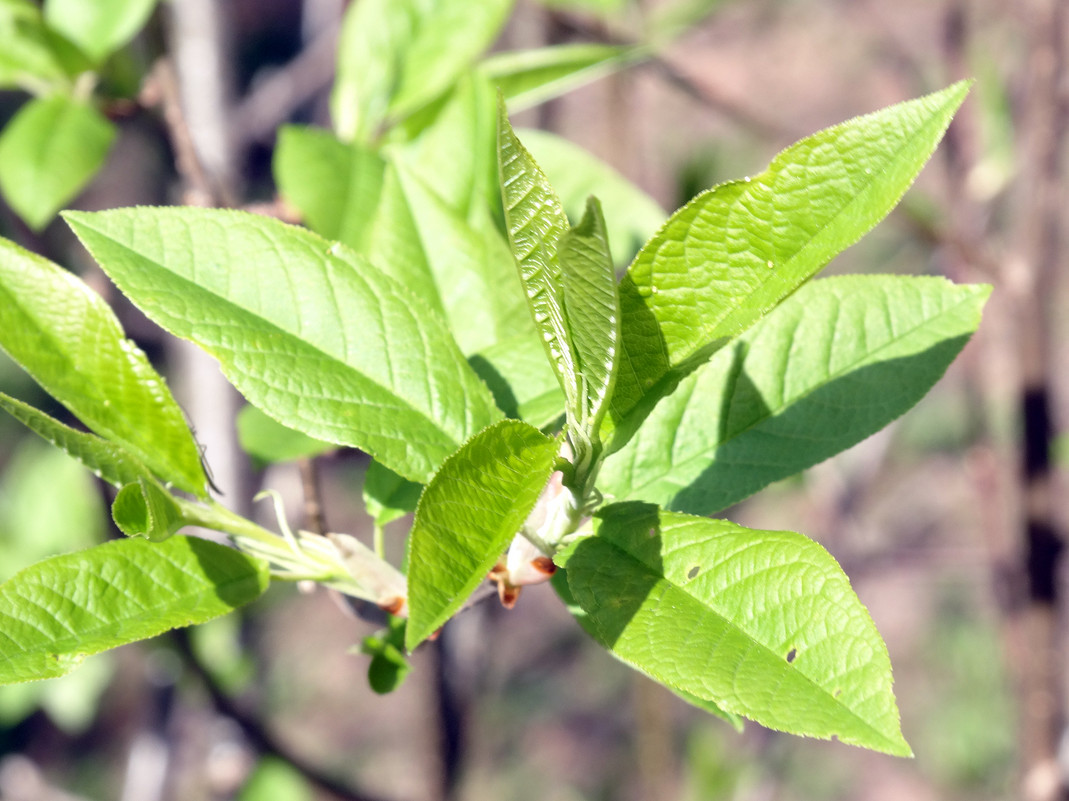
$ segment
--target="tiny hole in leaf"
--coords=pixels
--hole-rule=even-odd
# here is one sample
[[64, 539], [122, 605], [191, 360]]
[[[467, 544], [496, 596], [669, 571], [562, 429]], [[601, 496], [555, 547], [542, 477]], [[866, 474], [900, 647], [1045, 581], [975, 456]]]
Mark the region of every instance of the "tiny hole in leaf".
[[786, 661], [791, 664], [795, 659], [797, 655], [797, 651], [794, 647], [786, 654]]
[[687, 575], [688, 579], [693, 579], [699, 574], [700, 570], [700, 566], [694, 565], [689, 571]]

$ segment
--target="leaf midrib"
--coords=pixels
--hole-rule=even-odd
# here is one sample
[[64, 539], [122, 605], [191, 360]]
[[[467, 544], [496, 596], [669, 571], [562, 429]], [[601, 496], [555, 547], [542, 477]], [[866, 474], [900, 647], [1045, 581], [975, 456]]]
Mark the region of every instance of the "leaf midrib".
[[[827, 231], [833, 228], [846, 211], [853, 208], [862, 197], [868, 197], [872, 192], [877, 180], [899, 163], [902, 153], [908, 149], [912, 143], [941, 119], [940, 114], [947, 104], [942, 104], [937, 112], [931, 114], [925, 124], [914, 131], [894, 153], [892, 157], [885, 160], [880, 169], [871, 173], [871, 180], [818, 229], [804, 241], [783, 266], [785, 272], [790, 272], [793, 265], [814, 247], [814, 243], [825, 237]], [[703, 338], [707, 341], [716, 340], [718, 330], [730, 337], [738, 336], [758, 321], [768, 312], [767, 308], [759, 314], [755, 320], [736, 330], [725, 327], [725, 323], [731, 322], [738, 311], [744, 307], [745, 300], [751, 295], [763, 291], [776, 276], [776, 272], [760, 273], [757, 288], [734, 304], [729, 304], [712, 327], [702, 326]], [[775, 163], [783, 156], [776, 158], [759, 180], [748, 185], [764, 184], [766, 177], [774, 170], [778, 171]], [[873, 227], [874, 222], [836, 252], [841, 252], [857, 242], [865, 232]], [[701, 349], [701, 345], [689, 347], [686, 357], [676, 362], [685, 361]], [[742, 198], [736, 198], [729, 208], [735, 209]], [[736, 180], [720, 186], [736, 185], [741, 182]], [[901, 197], [913, 181], [911, 180], [899, 195]], [[813, 274], [831, 261], [817, 267]], [[847, 125], [841, 123], [830, 130]], [[771, 183], [766, 183], [767, 187], [772, 190]], [[752, 188], [746, 194], [751, 196]], [[711, 192], [717, 192], [715, 187]]]
[[[58, 653], [75, 654], [73, 650], [57, 650], [62, 645], [70, 643], [75, 644], [90, 638], [103, 636], [117, 624], [129, 622], [150, 622], [161, 617], [157, 610], [165, 612], [172, 610], [178, 613], [193, 606], [192, 602], [213, 591], [241, 585], [250, 582], [258, 586], [258, 572], [253, 574], [235, 577], [214, 584], [204, 583], [200, 590], [173, 596], [170, 603], [139, 607], [138, 614], [121, 617], [108, 624], [95, 627], [86, 632], [72, 632], [68, 636], [56, 637], [49, 633], [45, 635], [49, 643], [55, 645], [53, 649], [43, 648], [36, 650], [27, 649], [24, 645], [9, 637], [8, 641], [20, 649], [15, 655], [0, 653], [0, 665], [11, 664], [17, 665], [22, 661], [39, 655], [48, 656]], [[198, 581], [204, 578], [168, 558], [170, 568]], [[0, 617], [42, 631], [34, 623], [0, 610]], [[131, 557], [123, 555], [128, 564], [128, 572], [143, 572], [144, 566]], [[59, 596], [64, 597], [53, 587], [39, 580], [38, 586]], [[69, 573], [77, 573], [81, 570], [73, 566], [65, 566], [59, 569]], [[48, 613], [48, 619], [64, 626], [54, 614]], [[41, 605], [19, 596], [21, 601], [41, 608]], [[237, 607], [220, 599], [220, 603], [231, 608]], [[96, 651], [77, 654], [83, 656], [91, 655]], [[137, 639], [143, 639], [153, 635], [139, 635]], [[80, 612], [87, 613], [85, 607], [79, 607]], [[128, 594], [123, 590], [123, 595], [129, 599]], [[10, 581], [17, 579], [17, 574]]]
[[[236, 310], [243, 316], [251, 317], [268, 333], [277, 332], [318, 354], [326, 361], [340, 365], [384, 393], [397, 399], [401, 407], [408, 409], [420, 417], [430, 422], [431, 426], [455, 445], [463, 441], [463, 435], [458, 437], [442, 428], [433, 414], [416, 406], [408, 399], [401, 396], [392, 388], [386, 386], [378, 379], [371, 376], [333, 354], [327, 352], [319, 345], [311, 342], [291, 332], [251, 310], [198, 284], [191, 279], [177, 273], [155, 260], [131, 248], [98, 229], [94, 228], [98, 235], [106, 237], [110, 243], [133, 255], [134, 259], [141, 259], [152, 264], [157, 269], [219, 303]], [[168, 311], [166, 307], [157, 301], [154, 305], [163, 312], [160, 316], [172, 320], [177, 320], [187, 327], [188, 339], [199, 343], [209, 353], [222, 349], [219, 342], [209, 344], [192, 336], [193, 322]], [[245, 354], [265, 352], [247, 347], [241, 350], [230, 346], [230, 352]], [[411, 297], [404, 300], [414, 303], [419, 302], [417, 298]], [[406, 439], [402, 433], [392, 439], [401, 440]], [[352, 344], [346, 338], [345, 345], [347, 350]], [[232, 371], [226, 367], [221, 365], [227, 374]], [[375, 432], [375, 436], [386, 436], [380, 432]], [[419, 338], [424, 339], [422, 329]], [[467, 390], [462, 388], [466, 398]], [[261, 376], [260, 381], [267, 382]], [[239, 372], [247, 373], [246, 369]], [[340, 403], [345, 401], [335, 400]], [[466, 413], [470, 414], [470, 408]]]
[[[968, 296], [951, 306], [941, 309], [939, 313], [922, 321], [901, 335], [890, 339], [874, 351], [867, 352], [865, 358], [853, 361], [834, 373], [830, 373], [818, 384], [812, 385], [802, 393], [792, 397], [789, 403], [782, 404], [773, 411], [759, 418], [725, 439], [719, 441], [687, 458], [672, 461], [671, 467], [652, 480], [638, 485], [631, 485], [632, 493], [656, 484], [672, 474], [677, 467], [688, 465], [696, 461], [702, 461], [711, 451], [715, 451], [739, 437], [752, 431], [831, 383], [860, 368], [880, 361], [877, 357], [882, 352], [926, 327], [935, 321], [967, 305], [972, 298]], [[690, 402], [683, 406], [683, 412], [690, 408]]]
[[[733, 622], [718, 610], [687, 591], [685, 587], [677, 584], [653, 569], [642, 560], [609, 539], [598, 537], [631, 560], [654, 578], [658, 584], [662, 582], [669, 587], [680, 592], [724, 623], [725, 627], [740, 633], [755, 647], [769, 656], [772, 663], [778, 663], [782, 658], [770, 648], [755, 638], [750, 632]], [[873, 725], [859, 716], [851, 707], [847, 706], [837, 697], [825, 689], [813, 679], [796, 668], [789, 667], [785, 670], [791, 670], [819, 693], [847, 713], [867, 730], [871, 732], [881, 741], [893, 745], [894, 741], [873, 727]], [[748, 717], [748, 713], [733, 704], [725, 703], [718, 699], [709, 699], [729, 712]], [[657, 678], [674, 688], [689, 692], [694, 691], [682, 687], [662, 675]], [[822, 640], [809, 644], [810, 649]]]

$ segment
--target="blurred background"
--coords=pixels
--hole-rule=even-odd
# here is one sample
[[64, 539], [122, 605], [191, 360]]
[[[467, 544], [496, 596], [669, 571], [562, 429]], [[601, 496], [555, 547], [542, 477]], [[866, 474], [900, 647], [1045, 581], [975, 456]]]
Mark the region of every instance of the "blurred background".
[[[797, 478], [770, 487], [726, 515], [750, 527], [800, 529], [837, 556], [889, 645], [904, 733], [918, 756], [905, 760], [747, 727], [741, 735], [614, 661], [579, 630], [547, 586], [528, 589], [513, 612], [487, 602], [461, 615], [412, 659], [413, 670], [399, 690], [384, 697], [369, 691], [360, 641], [376, 628], [353, 617], [327, 593], [278, 586], [238, 616], [96, 657], [65, 679], [0, 689], [0, 797], [1, 801], [292, 799], [591, 801], [605, 799], [784, 801], [1069, 798], [1063, 546], [1069, 522], [1065, 475], [1069, 413], [1066, 152], [1069, 123], [1069, 7], [1061, 0], [520, 0], [495, 49], [519, 49], [573, 41], [623, 43], [641, 40], [652, 18], [675, 20], [672, 39], [650, 57], [519, 115], [517, 122], [555, 132], [597, 155], [670, 211], [710, 185], [760, 171], [780, 148], [821, 128], [972, 76], [977, 82], [939, 150], [897, 211], [827, 271], [932, 274], [996, 285], [980, 331], [928, 398], [889, 429]], [[276, 205], [270, 162], [278, 126], [292, 121], [326, 126], [343, 0], [177, 0], [162, 4], [133, 43], [109, 62], [110, 109], [121, 133], [104, 169], [72, 205], [92, 209], [177, 202]], [[127, 330], [165, 371], [194, 424], [226, 503], [252, 514], [251, 496], [262, 486], [277, 489], [298, 512], [303, 484], [316, 471], [328, 529], [366, 535], [371, 524], [359, 496], [366, 464], [359, 453], [335, 453], [305, 464], [257, 465], [237, 447], [234, 419], [241, 404], [210, 362], [164, 336], [115, 292], [58, 221], [34, 233], [0, 200], [0, 234], [72, 268], [114, 304]], [[76, 464], [3, 416], [0, 420], [0, 580], [40, 558], [115, 536], [103, 490]], [[59, 414], [21, 371], [0, 355], [0, 386]], [[0, 124], [16, 113], [26, 94], [0, 92]], [[386, 530], [397, 544], [408, 522], [399, 519]], [[153, 66], [168, 57], [167, 79]]]

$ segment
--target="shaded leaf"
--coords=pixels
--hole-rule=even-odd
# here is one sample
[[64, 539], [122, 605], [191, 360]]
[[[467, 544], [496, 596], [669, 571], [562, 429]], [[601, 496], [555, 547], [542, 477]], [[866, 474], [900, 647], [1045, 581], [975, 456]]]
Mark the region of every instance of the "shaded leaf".
[[612, 449], [621, 446], [637, 425], [629, 414], [644, 415], [688, 370], [748, 328], [885, 216], [901, 197], [932, 152], [969, 88], [963, 81], [937, 93], [858, 118], [808, 137], [779, 154], [766, 171], [755, 177], [723, 184], [695, 198], [675, 213], [637, 256], [620, 286], [623, 316], [621, 371], [612, 404], [612, 422], [619, 431]]
[[795, 532], [750, 530], [726, 521], [662, 512], [653, 506], [631, 503], [605, 507], [595, 519], [595, 535], [580, 540], [559, 556], [575, 599], [589, 618], [588, 629], [603, 646], [663, 683], [775, 729], [857, 745], [899, 756], [912, 754], [901, 734], [887, 650], [870, 618], [835, 561], [821, 546]]
[[370, 461], [365, 476], [363, 490], [363, 497], [368, 513], [379, 528], [415, 510], [424, 486], [401, 477], [376, 461]]
[[803, 470], [851, 446], [879, 430], [915, 404], [941, 376], [980, 322], [980, 311], [991, 289], [983, 285], [956, 286], [941, 278], [878, 276], [846, 276], [819, 280], [805, 286], [731, 346], [720, 351], [660, 403], [627, 446], [607, 459], [599, 476], [599, 489], [617, 499], [640, 499], [696, 514], [710, 514], [741, 500], [770, 483]]

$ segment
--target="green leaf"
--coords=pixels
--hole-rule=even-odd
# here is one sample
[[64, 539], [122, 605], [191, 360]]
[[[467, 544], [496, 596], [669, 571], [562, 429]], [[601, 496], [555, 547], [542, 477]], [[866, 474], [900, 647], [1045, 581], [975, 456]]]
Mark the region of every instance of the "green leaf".
[[303, 433], [287, 427], [270, 417], [255, 406], [247, 405], [238, 414], [236, 422], [239, 442], [244, 451], [262, 462], [269, 463], [285, 462], [317, 456], [338, 449], [335, 444], [315, 439]]
[[404, 646], [410, 651], [451, 618], [492, 568], [532, 510], [551, 473], [559, 444], [524, 422], [504, 420], [478, 433], [445, 462], [423, 492], [408, 543], [409, 618]]
[[463, 353], [469, 354], [489, 346], [525, 327], [534, 335], [521, 289], [507, 244], [498, 232], [491, 228], [480, 234], [409, 169], [395, 162], [390, 172], [368, 254], [371, 261], [407, 285], [417, 287], [433, 308], [441, 309]]
[[620, 287], [623, 315], [621, 369], [612, 404], [612, 422], [622, 431], [611, 448], [615, 450], [636, 427], [628, 413], [646, 414], [655, 399], [669, 393], [681, 375], [748, 328], [882, 219], [898, 201], [929, 157], [969, 88], [963, 81], [937, 93], [858, 118], [808, 137], [779, 154], [763, 174], [710, 189], [677, 211], [637, 256]]
[[583, 538], [557, 557], [567, 570], [570, 591], [589, 618], [589, 627], [597, 640], [617, 656], [670, 687], [716, 703], [726, 711], [748, 717], [770, 728], [821, 738], [830, 738], [899, 756], [912, 754], [901, 734], [886, 646], [839, 566], [821, 546], [795, 532], [751, 530], [728, 522], [665, 512], [644, 504], [632, 503], [605, 507], [594, 520], [595, 536]]
[[421, 484], [409, 481], [375, 461], [370, 461], [365, 475], [363, 489], [363, 498], [369, 515], [373, 518], [375, 525], [381, 527], [415, 510], [423, 488]]
[[570, 220], [581, 219], [588, 198], [593, 195], [598, 197], [604, 210], [607, 237], [612, 246], [617, 266], [624, 268], [638, 250], [665, 222], [667, 214], [650, 196], [611, 167], [580, 147], [552, 133], [533, 129], [523, 129], [518, 132], [525, 146], [544, 172], [559, 196]]
[[53, 558], [24, 569], [0, 587], [0, 685], [67, 674], [87, 656], [130, 642], [155, 636], [167, 630], [204, 622], [250, 602], [263, 593], [268, 584], [268, 565], [227, 547], [197, 538], [176, 536], [160, 544], [137, 538], [110, 542], [85, 551]]
[[116, 487], [121, 487], [152, 475], [150, 471], [120, 446], [93, 434], [79, 431], [63, 424], [41, 411], [0, 392], [0, 407], [54, 446], [64, 451], [91, 471], [99, 478]]
[[300, 212], [305, 223], [317, 233], [328, 239], [343, 242], [359, 252], [365, 247], [367, 233], [381, 194], [385, 163], [378, 154], [355, 143], [345, 144], [328, 131], [310, 127], [288, 125], [280, 129], [273, 161], [273, 171], [281, 195]]
[[104, 539], [107, 513], [98, 489], [84, 469], [61, 452], [36, 438], [23, 438], [16, 441], [5, 441], [5, 467], [0, 477], [0, 582], [6, 581], [22, 567], [57, 554], [92, 546]]
[[802, 288], [750, 331], [682, 382], [674, 394], [662, 401], [624, 448], [607, 459], [599, 476], [598, 488], [615, 499], [640, 499], [694, 514], [710, 514], [739, 501], [772, 482], [790, 476], [853, 445], [877, 431], [912, 407], [937, 381], [977, 327], [990, 287], [978, 285], [956, 286], [941, 278], [878, 276], [847, 276], [818, 280]]
[[511, 110], [515, 112], [540, 104], [627, 67], [644, 58], [644, 51], [639, 48], [615, 45], [580, 43], [559, 45], [530, 50], [498, 52], [490, 55], [481, 63], [481, 69], [502, 92]]
[[496, 37], [511, 8], [512, 0], [486, 0], [477, 4], [465, 0], [363, 0], [352, 5], [346, 15], [340, 36], [337, 76], [331, 100], [335, 129], [342, 140], [370, 141], [388, 117], [402, 118], [428, 104], [448, 89]]
[[578, 379], [561, 297], [561, 268], [557, 253], [560, 239], [571, 229], [559, 199], [543, 173], [511, 129], [504, 103], [499, 104], [498, 133], [499, 172], [506, 224], [511, 247], [536, 328], [542, 337], [545, 350], [569, 401], [578, 396]]
[[315, 801], [316, 791], [302, 772], [288, 762], [275, 757], [265, 757], [258, 761], [255, 768], [239, 792], [236, 801]]
[[469, 363], [494, 395], [496, 404], [510, 417], [521, 419], [538, 428], [545, 428], [564, 416], [565, 398], [556, 374], [546, 358], [544, 349], [537, 338], [524, 334], [510, 337], [469, 357]]
[[368, 669], [369, 687], [378, 694], [388, 694], [398, 689], [407, 677], [412, 668], [404, 653], [404, 644], [406, 620], [390, 615], [388, 621], [388, 627], [364, 638], [360, 646], [360, 652], [371, 657]]
[[619, 334], [620, 307], [615, 274], [600, 205], [592, 196], [581, 223], [561, 237], [558, 254], [561, 270], [561, 284], [565, 320], [575, 364], [578, 394], [569, 400], [575, 431], [600, 446], [598, 429], [615, 379]]
[[[567, 570], [558, 568], [551, 578], [551, 583], [561, 600], [583, 630], [597, 641], [598, 636], [589, 616], [575, 600], [568, 583]], [[692, 705], [722, 719], [730, 724], [738, 731], [743, 731], [743, 720], [740, 716], [724, 711], [712, 701], [672, 687], [666, 687], [683, 700]], [[655, 681], [658, 680], [637, 665], [629, 665]], [[610, 649], [610, 655], [617, 657]]]
[[58, 210], [81, 191], [103, 165], [116, 135], [116, 127], [93, 108], [64, 95], [55, 95], [49, 98], [32, 100], [23, 106], [0, 135], [0, 189], [11, 206], [32, 229], [39, 230], [52, 220]]
[[347, 248], [328, 243], [310, 231], [241, 212], [202, 209], [140, 208], [94, 213], [68, 213], [67, 218], [75, 232], [120, 289], [149, 316], [173, 334], [191, 340], [218, 359], [229, 380], [254, 404], [282, 423], [318, 439], [364, 449], [406, 478], [423, 482], [467, 438], [500, 416], [487, 389], [467, 365], [443, 322], [405, 289]]
[[96, 0], [88, 3], [83, 0], [44, 0], [44, 18], [50, 28], [62, 34], [98, 63], [131, 40], [146, 23], [156, 4], [156, 0]]
[[0, 346], [44, 388], [97, 434], [118, 444], [165, 481], [185, 491], [206, 497], [206, 481], [197, 447], [181, 411], [163, 380], [135, 344], [124, 337], [120, 324], [107, 304], [81, 281], [55, 264], [0, 238]]
[[118, 528], [129, 537], [141, 536], [154, 542], [161, 542], [169, 538], [187, 523], [180, 508], [173, 498], [152, 479], [139, 478], [136, 482], [123, 487], [117, 495], [112, 506], [112, 516]]
[[55, 87], [66, 85], [69, 77], [61, 59], [54, 46], [53, 37], [45, 27], [40, 8], [28, 0], [0, 0], [0, 40], [4, 45], [0, 50], [0, 88], [20, 88], [40, 95]]

